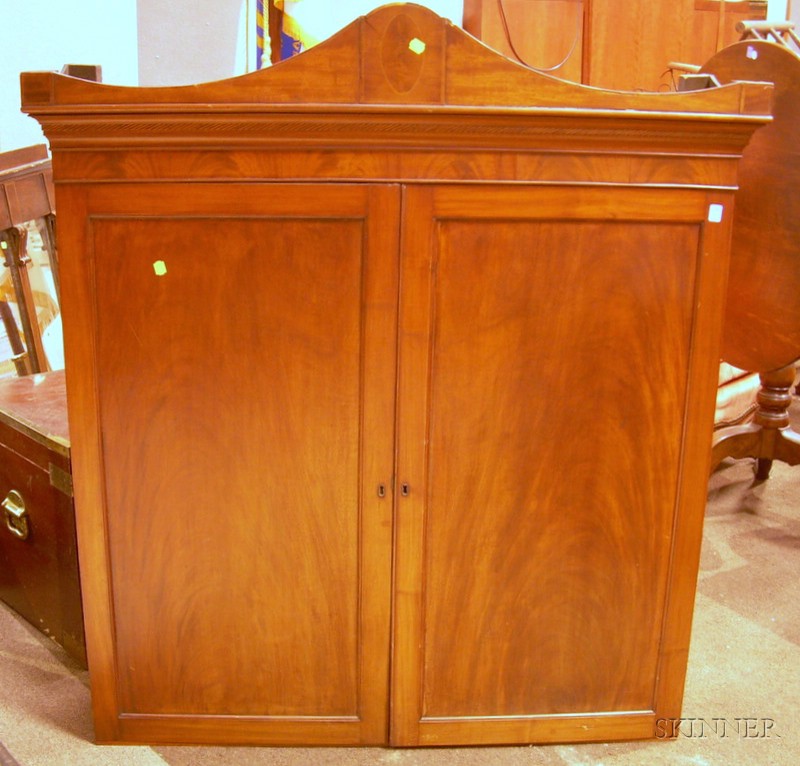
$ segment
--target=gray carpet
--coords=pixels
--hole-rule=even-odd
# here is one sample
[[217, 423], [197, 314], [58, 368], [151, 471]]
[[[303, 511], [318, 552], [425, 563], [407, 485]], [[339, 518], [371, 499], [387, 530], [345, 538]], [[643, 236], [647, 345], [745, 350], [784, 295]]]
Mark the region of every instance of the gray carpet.
[[217, 764], [228, 766], [365, 766], [373, 764], [472, 766], [627, 766], [640, 763], [649, 766], [729, 766], [736, 764], [792, 766], [800, 762], [800, 468], [775, 463], [770, 481], [755, 485], [751, 460], [725, 462], [711, 478], [684, 709], [679, 735], [675, 740], [605, 744], [406, 750], [338, 748], [102, 747], [93, 745], [88, 678], [61, 650], [0, 604], [0, 766], [57, 766], [64, 764], [108, 766], [209, 766]]

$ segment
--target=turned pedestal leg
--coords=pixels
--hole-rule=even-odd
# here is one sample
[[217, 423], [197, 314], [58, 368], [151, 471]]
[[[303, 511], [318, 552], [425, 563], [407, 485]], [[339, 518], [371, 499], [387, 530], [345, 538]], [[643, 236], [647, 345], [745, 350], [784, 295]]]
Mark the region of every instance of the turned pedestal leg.
[[791, 390], [795, 379], [795, 369], [794, 364], [774, 371], [760, 374], [761, 386], [757, 396], [758, 407], [752, 422], [744, 425], [723, 428], [715, 433], [712, 445], [712, 470], [726, 457], [741, 458], [752, 457], [757, 459], [756, 479], [767, 480], [773, 460], [780, 460], [791, 465], [800, 465], [800, 435], [792, 430], [788, 410], [792, 400]]

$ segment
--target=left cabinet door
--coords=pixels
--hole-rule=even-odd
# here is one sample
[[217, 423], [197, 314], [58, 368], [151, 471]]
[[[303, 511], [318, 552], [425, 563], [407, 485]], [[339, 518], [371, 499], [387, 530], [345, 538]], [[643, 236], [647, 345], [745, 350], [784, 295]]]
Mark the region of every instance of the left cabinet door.
[[65, 185], [59, 193], [66, 346], [80, 548], [97, 739], [118, 742], [377, 743], [386, 741], [391, 583], [392, 494], [399, 192], [393, 186], [219, 184]]

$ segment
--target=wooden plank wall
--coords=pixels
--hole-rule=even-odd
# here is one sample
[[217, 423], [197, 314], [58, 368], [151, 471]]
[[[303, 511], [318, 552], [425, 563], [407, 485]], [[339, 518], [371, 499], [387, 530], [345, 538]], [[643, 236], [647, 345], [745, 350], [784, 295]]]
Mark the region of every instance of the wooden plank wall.
[[668, 66], [671, 61], [702, 65], [719, 49], [739, 39], [734, 27], [739, 20], [766, 18], [766, 2], [755, 0], [722, 3], [718, 0], [638, 0], [622, 3], [617, 0], [465, 0], [464, 27], [469, 32], [511, 58], [568, 80], [610, 89], [658, 91], [671, 90], [673, 82]]

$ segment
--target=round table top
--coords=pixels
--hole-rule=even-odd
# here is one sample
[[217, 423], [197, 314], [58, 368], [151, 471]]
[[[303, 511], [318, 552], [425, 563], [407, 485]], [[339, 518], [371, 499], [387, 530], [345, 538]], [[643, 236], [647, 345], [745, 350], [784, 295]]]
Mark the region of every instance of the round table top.
[[736, 193], [729, 282], [722, 354], [723, 360], [749, 371], [768, 372], [790, 364], [800, 357], [800, 56], [785, 46], [768, 41], [742, 41], [720, 50], [701, 68], [704, 73], [714, 74], [722, 85], [732, 81], [766, 81], [774, 83], [773, 123], [757, 130], [744, 152], [739, 169], [739, 189]]

